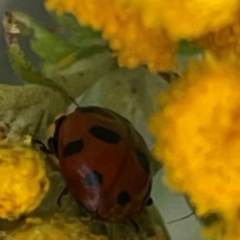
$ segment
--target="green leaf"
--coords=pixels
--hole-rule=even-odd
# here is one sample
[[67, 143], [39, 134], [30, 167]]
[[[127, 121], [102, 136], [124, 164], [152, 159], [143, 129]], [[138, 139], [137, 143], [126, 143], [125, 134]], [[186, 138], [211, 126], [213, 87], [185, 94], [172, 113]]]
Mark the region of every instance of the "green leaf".
[[202, 49], [193, 43], [186, 40], [181, 40], [178, 44], [178, 51], [177, 49], [178, 54], [183, 55], [187, 55], [187, 56], [191, 55], [195, 55], [200, 54], [203, 52], [203, 49]]
[[57, 14], [53, 13], [54, 18], [56, 19], [57, 29], [59, 29], [61, 36], [65, 37], [71, 42], [75, 45], [80, 45], [83, 41], [87, 40], [98, 39], [102, 41], [104, 40], [101, 37], [101, 31], [97, 31], [93, 30], [90, 26], [83, 26], [76, 18], [76, 17], [71, 14], [65, 13], [67, 14]]
[[[56, 32], [48, 30], [44, 27], [38, 23], [32, 18], [25, 14], [20, 12], [11, 12], [10, 14], [12, 15], [18, 27], [21, 34], [26, 36], [29, 38], [32, 50], [38, 55], [45, 64], [58, 65], [62, 68], [67, 67], [79, 59], [86, 58], [109, 49], [105, 41], [100, 38], [98, 32], [97, 34], [88, 27], [82, 27], [77, 23], [75, 19], [68, 17], [68, 25], [72, 25], [72, 28], [66, 27], [67, 31], [66, 33], [62, 29], [59, 34]], [[66, 62], [66, 66], [62, 63]], [[78, 29], [75, 33], [75, 29]], [[68, 61], [65, 61], [66, 58]], [[69, 58], [71, 61], [69, 62]]]
[[70, 54], [75, 51], [75, 47], [69, 43], [64, 41], [54, 34], [49, 31], [45, 28], [39, 24], [32, 18], [27, 15], [20, 12], [11, 12], [10, 14], [12, 15], [20, 31], [20, 33], [29, 36], [32, 48], [38, 55], [42, 60], [52, 63], [56, 63], [60, 59]]
[[45, 78], [41, 72], [35, 68], [33, 66], [26, 58], [24, 53], [19, 44], [17, 37], [19, 31], [15, 23], [15, 19], [13, 15], [11, 13], [7, 13], [4, 19], [4, 27], [6, 36], [7, 44], [8, 44], [10, 60], [13, 68], [16, 72], [22, 79], [24, 81], [28, 83], [36, 84], [49, 87], [55, 91], [59, 92], [66, 101], [70, 103], [70, 98], [67, 92], [52, 80]]
[[53, 64], [45, 64], [44, 63], [43, 68], [51, 66], [56, 70], [58, 69], [59, 70], [64, 69], [69, 67], [80, 59], [80, 60], [83, 59], [90, 57], [99, 53], [101, 53], [106, 52], [107, 48], [104, 48], [106, 47], [95, 45], [97, 46], [87, 47], [82, 47], [81, 51], [71, 53], [63, 58], [59, 59], [59, 60], [57, 63]]
[[[3, 121], [11, 125], [9, 137], [10, 137], [17, 141], [18, 136], [22, 134], [28, 134], [32, 136], [37, 139], [46, 139], [47, 129], [49, 125], [59, 113], [65, 110], [68, 104], [64, 100], [57, 92], [49, 88], [39, 85], [27, 84], [23, 86], [16, 86], [4, 84], [0, 84], [0, 121]], [[49, 104], [51, 103], [57, 103], [55, 104]]]

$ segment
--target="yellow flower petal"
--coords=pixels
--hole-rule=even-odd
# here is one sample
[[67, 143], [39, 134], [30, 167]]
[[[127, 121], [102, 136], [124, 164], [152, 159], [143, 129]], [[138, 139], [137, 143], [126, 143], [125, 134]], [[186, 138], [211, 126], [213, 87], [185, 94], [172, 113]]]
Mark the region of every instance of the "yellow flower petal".
[[95, 235], [91, 234], [88, 225], [80, 221], [79, 219], [67, 216], [61, 213], [59, 213], [48, 219], [34, 218], [28, 218], [20, 229], [16, 229], [12, 236], [11, 240], [24, 240], [22, 239], [31, 240], [75, 240], [79, 239], [84, 240], [107, 240], [106, 236], [99, 235]]
[[239, 123], [240, 119], [240, 70], [225, 63], [215, 62], [211, 59], [207, 63], [199, 62], [195, 62], [188, 73], [175, 83], [169, 91], [159, 97], [159, 101], [162, 106], [162, 110], [157, 113], [152, 117], [150, 126], [152, 133], [156, 136], [157, 140], [156, 146], [154, 151], [158, 158], [163, 160], [167, 171], [167, 180], [174, 189], [185, 194], [189, 195], [191, 202], [196, 206], [198, 215], [202, 215], [214, 212], [219, 213], [230, 219], [240, 206], [240, 189], [238, 185], [240, 168], [240, 153], [239, 149], [240, 143], [240, 127]]
[[5, 147], [1, 146], [0, 151], [0, 174], [1, 178], [0, 187], [0, 218], [14, 219], [18, 218], [21, 214], [27, 213], [35, 209], [41, 202], [47, 191], [49, 187], [49, 181], [46, 175], [46, 171], [45, 164], [43, 160], [43, 156], [37, 151], [33, 149], [24, 147]]
[[159, 26], [164, 26], [167, 30], [170, 35], [173, 39], [190, 38], [198, 37], [210, 31], [215, 31], [229, 23], [234, 19], [234, 14], [239, 7], [239, 0], [187, 0], [141, 0], [143, 1], [135, 0], [117, 0], [121, 2], [129, 4], [131, 7], [139, 10], [143, 19], [145, 26], [149, 28], [159, 28]]
[[225, 221], [224, 219], [220, 220], [215, 223], [210, 225], [211, 226], [206, 226], [203, 230], [203, 234], [206, 239], [215, 240], [239, 240], [240, 238], [240, 219], [236, 217], [233, 221]]
[[176, 43], [170, 41], [165, 32], [161, 28], [152, 30], [145, 27], [142, 22], [138, 11], [133, 11], [125, 5], [117, 3], [117, 1], [107, 0], [100, 1], [96, 0], [83, 0], [80, 5], [78, 0], [71, 0], [67, 1], [59, 0], [47, 0], [47, 7], [50, 9], [55, 9], [58, 13], [68, 12], [74, 14], [82, 24], [90, 24], [95, 29], [103, 31], [103, 36], [110, 41], [110, 45], [117, 53], [120, 65], [125, 65], [131, 68], [133, 68], [141, 64], [146, 64], [152, 71], [169, 70], [175, 65], [175, 61], [174, 54], [176, 50]]
[[190, 200], [196, 207], [196, 212], [201, 218], [212, 213], [217, 213], [220, 217], [217, 221], [205, 227], [203, 232], [207, 239], [216, 240], [233, 240], [240, 239], [240, 223], [239, 219], [240, 199], [239, 177], [240, 167], [240, 153], [239, 149], [240, 143], [240, 127], [239, 123], [240, 119], [240, 69], [233, 66], [226, 62], [219, 62], [208, 56], [205, 61], [193, 63], [189, 71], [178, 81], [174, 83], [169, 91], [159, 96], [159, 102], [163, 108], [151, 118], [150, 127], [152, 133], [156, 136], [157, 142], [154, 151], [157, 157], [162, 160], [166, 168], [167, 174], [166, 178], [168, 183], [177, 191], [185, 194], [189, 196]]

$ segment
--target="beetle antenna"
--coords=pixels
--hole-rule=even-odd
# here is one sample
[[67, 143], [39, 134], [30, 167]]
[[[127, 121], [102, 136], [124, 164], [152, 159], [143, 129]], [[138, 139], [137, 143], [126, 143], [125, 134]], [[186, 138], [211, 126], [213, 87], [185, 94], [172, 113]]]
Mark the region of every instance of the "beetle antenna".
[[168, 223], [167, 221], [167, 224], [171, 224], [177, 222], [181, 220], [186, 219], [192, 216], [193, 214], [194, 216], [194, 212], [191, 212], [191, 213], [181, 218], [169, 221]]
[[70, 97], [69, 96], [70, 101], [78, 108], [80, 107], [77, 102], [76, 102], [74, 98]]
[[35, 139], [32, 139], [32, 142], [38, 144], [39, 145], [39, 149], [43, 152], [47, 154], [53, 154], [53, 152], [49, 149], [48, 149], [44, 143], [39, 140]]

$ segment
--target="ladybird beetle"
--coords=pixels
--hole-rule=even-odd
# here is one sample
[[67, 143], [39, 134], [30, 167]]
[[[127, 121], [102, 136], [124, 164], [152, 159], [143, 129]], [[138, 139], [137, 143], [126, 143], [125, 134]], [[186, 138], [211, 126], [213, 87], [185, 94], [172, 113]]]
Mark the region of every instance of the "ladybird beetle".
[[66, 183], [66, 185], [70, 193], [79, 204], [83, 206], [91, 213], [98, 218], [111, 222], [124, 222], [132, 219], [141, 212], [146, 204], [151, 201], [150, 196], [151, 183], [150, 164], [151, 155], [146, 144], [141, 136], [132, 126], [129, 121], [113, 111], [104, 108], [90, 106], [92, 107], [79, 107], [73, 112], [66, 116], [62, 117], [56, 121], [56, 127], [54, 135], [48, 141], [50, 149], [55, 153], [59, 160], [60, 171]]

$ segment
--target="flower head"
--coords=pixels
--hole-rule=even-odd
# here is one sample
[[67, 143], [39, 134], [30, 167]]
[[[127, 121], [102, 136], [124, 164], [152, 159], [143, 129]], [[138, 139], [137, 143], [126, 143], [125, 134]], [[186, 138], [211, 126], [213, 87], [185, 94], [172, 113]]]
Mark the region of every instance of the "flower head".
[[66, 12], [71, 13], [77, 17], [82, 24], [89, 24], [95, 29], [103, 31], [103, 36], [110, 41], [110, 45], [117, 53], [119, 62], [121, 65], [125, 65], [131, 68], [135, 67], [141, 64], [145, 64], [149, 66], [150, 69], [154, 71], [163, 70], [170, 70], [175, 64], [174, 54], [176, 50], [176, 43], [175, 43], [169, 39], [165, 31], [161, 28], [153, 30], [145, 27], [141, 20], [141, 18], [138, 11], [135, 11], [124, 4], [121, 4], [116, 1], [108, 0], [99, 1], [95, 0], [82, 0], [80, 5], [78, 0], [62, 1], [64, 0], [47, 0], [47, 7], [50, 9], [54, 9], [60, 13]]
[[240, 227], [239, 229], [240, 224], [239, 217], [236, 216], [236, 217], [231, 220], [233, 221], [227, 221], [224, 219], [219, 220], [209, 226], [206, 226], [203, 230], [203, 234], [206, 239], [215, 240], [220, 240], [218, 239], [225, 240], [238, 240], [240, 235]]
[[63, 239], [61, 240], [74, 240], [78, 239], [85, 240], [107, 240], [107, 237], [102, 235], [95, 235], [90, 233], [89, 226], [85, 223], [81, 222], [80, 220], [75, 217], [70, 217], [62, 213], [56, 213], [53, 217], [44, 219], [38, 218], [27, 218], [22, 226], [11, 234], [11, 240], [19, 240], [26, 239], [31, 240], [35, 239], [42, 240], [48, 239], [55, 240]]
[[162, 160], [165, 165], [167, 172], [167, 182], [176, 190], [186, 194], [190, 197], [190, 201], [196, 206], [196, 213], [200, 216], [208, 215], [213, 212], [220, 214], [227, 223], [233, 223], [240, 208], [240, 190], [238, 185], [240, 168], [240, 154], [239, 150], [240, 140], [240, 127], [239, 123], [240, 119], [240, 70], [224, 62], [216, 62], [210, 58], [205, 62], [195, 62], [190, 69], [180, 80], [173, 84], [170, 90], [159, 97], [159, 101], [162, 107], [162, 109], [152, 117], [150, 125], [152, 133], [156, 136], [157, 140], [156, 146], [154, 151], [158, 158]]
[[239, 7], [239, 0], [233, 0], [228, 1], [222, 0], [170, 0], [141, 0], [143, 1], [135, 0], [117, 0], [120, 2], [127, 4], [131, 7], [139, 11], [144, 23], [147, 28], [156, 29], [162, 26], [164, 27], [172, 38], [177, 40], [183, 38], [191, 39], [202, 35], [208, 32], [217, 30], [228, 24], [234, 20], [234, 14]]
[[0, 153], [0, 173], [1, 177], [0, 190], [0, 218], [15, 219], [23, 214], [28, 213], [34, 210], [41, 202], [47, 191], [49, 187], [49, 181], [46, 175], [46, 170], [42, 155], [37, 151], [31, 148], [25, 147], [7, 147], [1, 146]]

